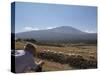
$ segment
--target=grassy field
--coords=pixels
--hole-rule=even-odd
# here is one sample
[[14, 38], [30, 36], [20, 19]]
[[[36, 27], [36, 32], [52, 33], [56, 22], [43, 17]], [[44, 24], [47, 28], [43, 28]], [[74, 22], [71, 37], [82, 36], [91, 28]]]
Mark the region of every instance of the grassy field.
[[[59, 63], [46, 60], [42, 60], [46, 63], [43, 65], [43, 71], [55, 71], [68, 70], [75, 69], [68, 64], [63, 64]], [[36, 58], [36, 61], [38, 61], [42, 59]]]
[[[97, 46], [94, 44], [67, 44], [63, 47], [59, 47], [51, 46], [47, 46], [37, 45], [37, 53], [40, 53], [46, 50], [48, 51], [48, 50], [52, 51], [56, 53], [60, 53], [59, 52], [64, 54], [73, 55], [79, 55], [83, 57], [85, 59], [89, 60], [93, 59], [91, 60], [96, 60], [97, 58]], [[78, 69], [72, 66], [67, 63], [66, 64], [62, 64], [58, 62], [50, 61], [46, 59], [42, 59], [46, 62], [45, 63], [43, 66], [43, 70], [46, 71], [54, 71], [65, 70], [76, 69]], [[25, 44], [25, 42], [16, 42], [15, 47], [17, 49], [23, 49]], [[41, 60], [41, 58], [36, 58], [36, 60]]]

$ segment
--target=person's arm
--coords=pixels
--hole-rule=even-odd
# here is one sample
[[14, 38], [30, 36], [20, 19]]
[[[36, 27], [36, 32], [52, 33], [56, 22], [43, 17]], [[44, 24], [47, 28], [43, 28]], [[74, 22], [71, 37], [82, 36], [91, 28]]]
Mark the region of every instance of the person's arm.
[[45, 61], [40, 61], [35, 63], [38, 64], [36, 65], [43, 66], [44, 62]]
[[42, 72], [42, 67], [44, 63], [44, 61], [40, 61], [37, 63], [36, 61], [37, 66], [35, 70], [37, 72]]

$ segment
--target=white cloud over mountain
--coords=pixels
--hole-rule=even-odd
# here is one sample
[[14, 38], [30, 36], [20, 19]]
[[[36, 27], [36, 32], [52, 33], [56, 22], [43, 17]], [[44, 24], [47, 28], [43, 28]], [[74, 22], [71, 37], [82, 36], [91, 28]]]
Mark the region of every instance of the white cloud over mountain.
[[84, 32], [91, 33], [96, 33], [96, 32], [91, 30], [87, 30]]
[[49, 27], [41, 28], [29, 26], [27, 26], [23, 28], [22, 31], [26, 31], [39, 30], [43, 30], [55, 28], [56, 27]]
[[39, 30], [39, 28], [27, 26], [28, 27], [24, 27], [23, 30], [26, 31], [37, 30]]

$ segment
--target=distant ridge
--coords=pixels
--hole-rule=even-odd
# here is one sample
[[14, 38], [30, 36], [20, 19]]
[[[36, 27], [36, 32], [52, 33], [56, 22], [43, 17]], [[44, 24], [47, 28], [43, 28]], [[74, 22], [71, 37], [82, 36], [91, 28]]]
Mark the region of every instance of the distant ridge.
[[62, 43], [66, 43], [70, 42], [71, 43], [75, 43], [80, 42], [78, 43], [83, 42], [81, 43], [87, 42], [92, 43], [96, 42], [97, 38], [97, 34], [95, 33], [87, 33], [79, 30], [70, 26], [60, 26], [62, 27], [51, 28], [53, 29], [41, 30], [34, 30], [26, 32], [16, 33], [16, 38], [18, 38], [27, 39], [28, 37], [28, 39], [33, 38], [38, 41], [47, 42], [53, 42]]

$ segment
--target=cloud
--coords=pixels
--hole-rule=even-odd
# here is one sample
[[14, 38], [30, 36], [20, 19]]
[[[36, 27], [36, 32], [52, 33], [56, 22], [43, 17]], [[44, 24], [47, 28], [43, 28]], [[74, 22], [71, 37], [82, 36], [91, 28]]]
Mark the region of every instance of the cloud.
[[28, 26], [23, 28], [25, 32], [26, 31], [37, 30], [39, 30], [39, 28], [29, 27]]
[[87, 30], [84, 32], [91, 33], [97, 33], [95, 31]]
[[45, 29], [51, 29], [56, 27], [48, 27]]
[[23, 32], [27, 31], [38, 30], [45, 30], [54, 28], [56, 27], [52, 27], [40, 28], [29, 26], [27, 26], [22, 29]]

